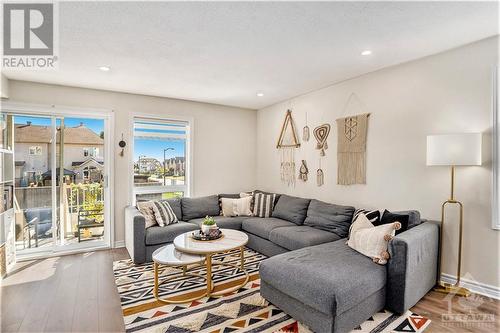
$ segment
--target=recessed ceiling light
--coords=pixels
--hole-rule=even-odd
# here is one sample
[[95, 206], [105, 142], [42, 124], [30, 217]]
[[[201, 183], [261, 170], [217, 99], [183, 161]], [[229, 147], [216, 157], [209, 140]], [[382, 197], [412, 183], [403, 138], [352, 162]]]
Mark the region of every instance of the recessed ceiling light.
[[365, 50], [361, 52], [361, 55], [365, 56], [373, 54], [372, 53], [372, 51], [370, 50]]
[[264, 95], [264, 93], [260, 92], [259, 91], [256, 95], [259, 97], [263, 97]]
[[106, 66], [100, 66], [99, 68], [100, 70], [105, 72], [110, 71], [110, 67]]

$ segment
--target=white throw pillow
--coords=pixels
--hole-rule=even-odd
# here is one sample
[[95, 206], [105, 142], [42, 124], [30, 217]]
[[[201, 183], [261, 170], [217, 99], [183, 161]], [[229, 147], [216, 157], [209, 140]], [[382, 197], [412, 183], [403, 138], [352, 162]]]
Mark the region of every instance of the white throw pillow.
[[351, 226], [350, 233], [350, 237], [347, 242], [348, 246], [366, 256], [372, 258], [374, 262], [382, 265], [386, 264], [389, 258], [388, 247], [388, 242], [395, 236], [395, 231], [401, 227], [401, 223], [397, 222], [375, 226], [369, 221], [365, 214], [359, 214], [355, 222]]
[[138, 210], [142, 213], [145, 219], [145, 228], [148, 228], [152, 226], [158, 225], [155, 216], [154, 212], [153, 207], [154, 206], [152, 201], [145, 201], [141, 202], [137, 202], [136, 206], [137, 206]]
[[252, 197], [245, 197], [240, 199], [224, 198], [221, 199], [222, 207], [222, 215], [227, 217], [236, 216], [251, 216], [252, 212], [251, 207]]

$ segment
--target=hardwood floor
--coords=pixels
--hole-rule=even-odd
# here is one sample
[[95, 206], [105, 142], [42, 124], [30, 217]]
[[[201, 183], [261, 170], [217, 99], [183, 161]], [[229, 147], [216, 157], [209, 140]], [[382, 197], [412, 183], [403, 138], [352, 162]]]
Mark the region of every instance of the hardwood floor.
[[18, 263], [13, 272], [3, 280], [1, 290], [1, 332], [123, 332], [124, 328], [119, 297], [115, 286], [112, 268], [112, 261], [129, 257], [126, 250], [122, 248], [113, 250], [99, 251]]
[[[128, 258], [127, 250], [121, 249], [99, 251], [19, 263], [11, 274], [3, 280], [0, 294], [1, 310], [0, 316], [1, 332], [123, 332], [124, 328], [119, 297], [114, 282], [112, 267], [112, 261]], [[441, 316], [448, 313], [448, 302], [445, 295], [430, 291], [411, 311], [430, 318], [432, 322], [426, 333], [441, 332], [500, 332], [500, 301], [482, 297], [475, 299], [480, 306], [474, 311], [494, 315], [494, 323], [470, 323], [444, 322]], [[457, 296], [451, 300], [451, 312], [464, 314], [472, 303], [461, 301]]]

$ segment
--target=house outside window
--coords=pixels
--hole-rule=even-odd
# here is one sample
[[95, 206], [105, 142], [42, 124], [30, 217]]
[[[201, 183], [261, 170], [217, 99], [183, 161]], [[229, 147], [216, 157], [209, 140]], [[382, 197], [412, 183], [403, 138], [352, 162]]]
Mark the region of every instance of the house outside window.
[[29, 149], [28, 154], [31, 155], [38, 156], [42, 155], [42, 147], [40, 146], [30, 146]]
[[99, 149], [95, 147], [92, 147], [88, 148], [83, 148], [83, 153], [84, 157], [97, 157], [99, 153]]
[[134, 130], [133, 179], [134, 196], [133, 201], [142, 200], [166, 199], [176, 197], [189, 196], [189, 156], [190, 126], [188, 121], [160, 120], [156, 119], [134, 118]]

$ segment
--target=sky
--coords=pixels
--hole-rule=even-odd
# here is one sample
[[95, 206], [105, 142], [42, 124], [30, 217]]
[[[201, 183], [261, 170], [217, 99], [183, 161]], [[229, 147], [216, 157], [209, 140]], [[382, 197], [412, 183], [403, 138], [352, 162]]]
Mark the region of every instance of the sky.
[[[104, 129], [104, 120], [100, 119], [78, 118], [74, 118], [66, 117], [64, 118], [65, 126], [72, 127], [76, 127], [82, 123], [88, 128], [95, 132], [98, 136]], [[33, 125], [40, 125], [51, 126], [51, 118], [47, 117], [35, 117], [19, 116], [15, 116], [14, 119], [15, 124], [25, 124], [29, 121], [31, 121]], [[60, 119], [57, 120], [57, 125], [60, 125]]]
[[167, 151], [165, 155], [167, 159], [173, 157], [184, 156], [184, 141], [177, 140], [173, 141], [160, 140], [150, 139], [140, 139], [136, 138], [134, 141], [134, 161], [138, 161], [139, 155], [145, 155], [148, 157], [152, 157], [157, 159], [158, 161], [163, 162], [163, 149], [170, 148], [174, 148], [174, 151], [171, 150]]

